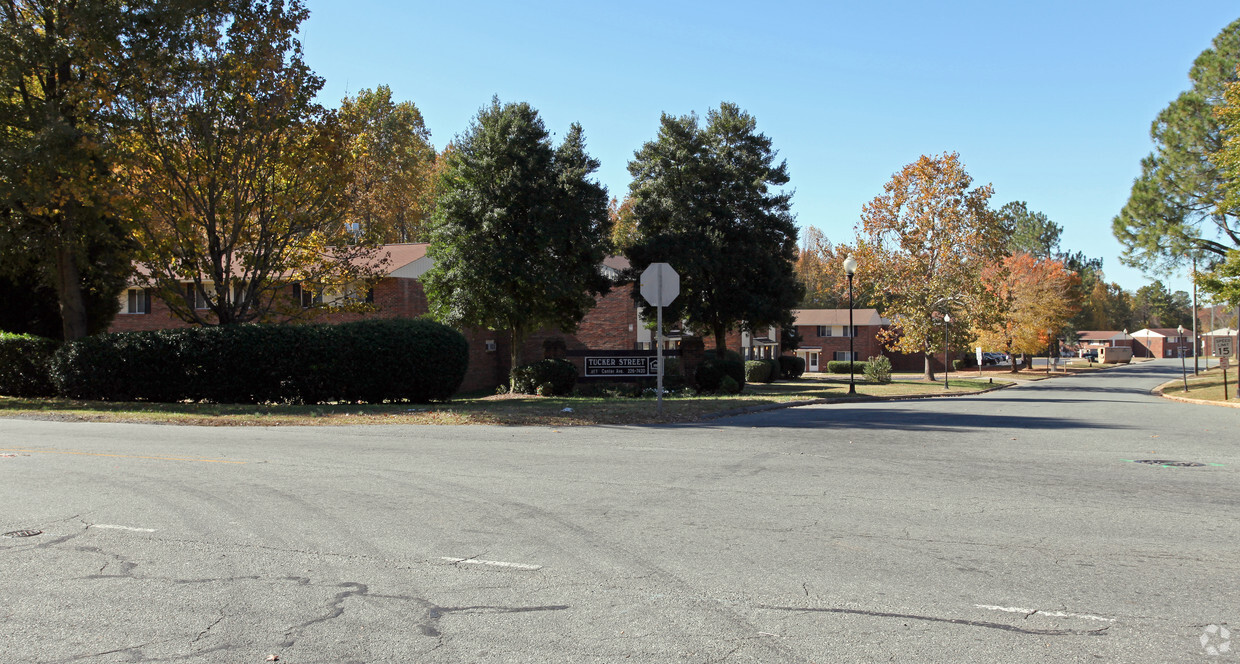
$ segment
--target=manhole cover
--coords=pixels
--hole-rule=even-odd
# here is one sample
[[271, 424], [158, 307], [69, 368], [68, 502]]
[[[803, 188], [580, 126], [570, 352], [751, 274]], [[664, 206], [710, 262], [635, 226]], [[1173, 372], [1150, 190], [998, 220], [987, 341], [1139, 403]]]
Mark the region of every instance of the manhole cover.
[[30, 537], [42, 534], [44, 532], [40, 530], [19, 530], [5, 533], [1, 536], [12, 538]]
[[1165, 460], [1151, 459], [1145, 459], [1143, 460], [1136, 460], [1133, 462], [1144, 464], [1168, 467], [1204, 467], [1206, 464], [1198, 462], [1186, 461]]

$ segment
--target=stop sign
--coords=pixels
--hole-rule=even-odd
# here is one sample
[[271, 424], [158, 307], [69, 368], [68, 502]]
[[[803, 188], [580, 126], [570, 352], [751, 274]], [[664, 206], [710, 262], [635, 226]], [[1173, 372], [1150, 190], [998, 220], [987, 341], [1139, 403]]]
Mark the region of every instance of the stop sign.
[[643, 272], [640, 279], [640, 292], [644, 299], [652, 306], [662, 307], [670, 305], [679, 294], [680, 282], [678, 273], [667, 263], [651, 263]]

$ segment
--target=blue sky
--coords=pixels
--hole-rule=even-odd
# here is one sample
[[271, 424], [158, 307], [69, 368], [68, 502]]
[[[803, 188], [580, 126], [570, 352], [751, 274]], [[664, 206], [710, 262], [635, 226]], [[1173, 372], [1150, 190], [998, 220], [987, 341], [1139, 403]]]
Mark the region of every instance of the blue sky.
[[[527, 101], [539, 110], [549, 130], [561, 135], [573, 121], [583, 124], [589, 152], [603, 162], [597, 178], [618, 198], [628, 190], [627, 163], [640, 145], [656, 136], [660, 114], [704, 113], [725, 100], [753, 114], [789, 166], [797, 222], [818, 227], [833, 241], [851, 241], [863, 204], [876, 196], [894, 173], [920, 155], [958, 152], [976, 182], [994, 184], [993, 207], [1018, 199], [1064, 226], [1063, 247], [1103, 258], [1106, 277], [1132, 291], [1150, 281], [1146, 276], [1119, 263], [1120, 246], [1111, 235], [1109, 223], [1125, 202], [1140, 159], [1151, 150], [1148, 129], [1155, 115], [1188, 86], [1187, 73], [1193, 60], [1240, 11], [1234, 0], [1003, 3], [999, 2], [688, 2], [427, 2], [306, 0], [312, 13], [301, 34], [308, 64], [327, 81], [320, 100], [333, 108], [345, 94], [387, 83], [396, 99], [412, 101], [421, 109], [437, 149], [448, 143], [495, 94], [503, 101]], [[1165, 280], [1174, 290], [1189, 288], [1182, 274]]]

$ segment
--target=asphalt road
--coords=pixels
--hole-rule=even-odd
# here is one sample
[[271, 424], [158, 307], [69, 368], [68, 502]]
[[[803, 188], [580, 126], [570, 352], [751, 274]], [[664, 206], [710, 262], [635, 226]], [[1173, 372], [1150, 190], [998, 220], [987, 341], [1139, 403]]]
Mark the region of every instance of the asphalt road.
[[[1211, 662], [1240, 661], [1240, 631], [1234, 647], [1223, 631], [1240, 628], [1240, 410], [1175, 403], [1149, 395], [1149, 388], [1178, 375], [1179, 361], [1160, 361], [961, 398], [819, 406], [775, 411], [689, 426], [538, 428], [450, 427], [215, 428], [0, 419], [0, 532], [42, 530], [33, 537], [0, 537], [0, 662], [262, 662], [272, 655], [289, 664], [367, 662]], [[1206, 464], [1176, 468], [1137, 462], [1153, 459]]]

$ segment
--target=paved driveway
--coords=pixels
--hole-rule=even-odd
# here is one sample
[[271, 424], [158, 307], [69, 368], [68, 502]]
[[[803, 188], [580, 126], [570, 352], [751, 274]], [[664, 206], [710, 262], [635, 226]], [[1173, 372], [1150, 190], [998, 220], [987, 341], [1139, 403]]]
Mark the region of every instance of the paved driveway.
[[[1237, 509], [1240, 411], [1170, 402], [1148, 395], [1149, 388], [1178, 375], [1179, 361], [1157, 361], [1096, 374], [1038, 382], [974, 397], [797, 408], [689, 426], [545, 428], [441, 427], [208, 428], [0, 420], [0, 531], [42, 530], [34, 537], [0, 539], [0, 660], [15, 662], [260, 662], [274, 654], [283, 662], [814, 662], [1229, 661], [1223, 631], [1240, 624], [1240, 526]], [[1148, 459], [1203, 464], [1165, 467]]]

